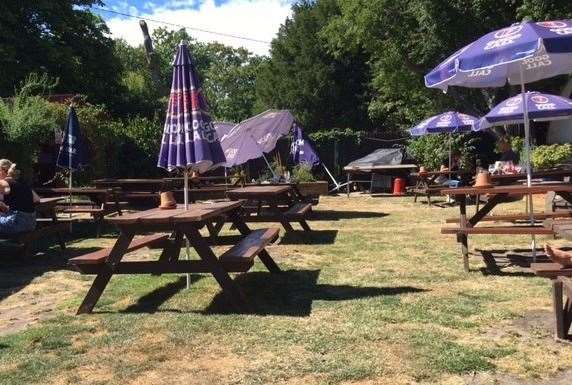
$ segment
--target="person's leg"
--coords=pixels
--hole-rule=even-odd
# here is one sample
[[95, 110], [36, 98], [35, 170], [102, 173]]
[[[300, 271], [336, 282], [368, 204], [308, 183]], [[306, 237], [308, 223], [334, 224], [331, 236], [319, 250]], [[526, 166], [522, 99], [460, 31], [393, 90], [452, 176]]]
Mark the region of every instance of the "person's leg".
[[26, 232], [33, 231], [36, 226], [36, 217], [35, 213], [17, 212], [17, 215], [15, 216], [14, 231], [15, 233], [22, 232]]
[[0, 233], [11, 234], [16, 232], [15, 230], [14, 232], [16, 218], [16, 214], [12, 212], [7, 212], [9, 213], [0, 214]]

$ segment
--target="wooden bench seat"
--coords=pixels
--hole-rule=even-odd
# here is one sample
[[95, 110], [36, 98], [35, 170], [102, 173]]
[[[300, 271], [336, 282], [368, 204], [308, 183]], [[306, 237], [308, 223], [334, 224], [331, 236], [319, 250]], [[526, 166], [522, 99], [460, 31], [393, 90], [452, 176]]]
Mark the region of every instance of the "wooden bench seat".
[[267, 228], [253, 231], [231, 248], [220, 256], [220, 260], [228, 271], [248, 271], [253, 264], [254, 258], [261, 253], [267, 245], [275, 241], [279, 235], [279, 229], [275, 228]]
[[286, 217], [293, 219], [304, 219], [309, 212], [310, 212], [312, 207], [311, 203], [296, 203], [284, 213]]
[[[530, 217], [528, 214], [507, 214], [505, 215], [496, 215], [486, 216], [479, 221], [500, 222], [527, 221], [528, 221]], [[572, 212], [562, 211], [564, 212], [542, 213], [535, 213], [533, 218], [537, 221], [554, 218], [567, 218], [572, 217]], [[447, 218], [445, 223], [459, 223], [459, 218], [457, 217], [455, 218]]]
[[39, 240], [44, 239], [49, 236], [57, 235], [59, 244], [63, 251], [65, 248], [65, 244], [63, 236], [68, 230], [68, 226], [64, 223], [55, 223], [50, 219], [45, 219], [43, 220], [37, 221], [37, 226], [34, 230], [27, 232], [23, 232], [11, 234], [0, 233], [0, 239], [8, 240], [17, 244], [22, 250], [22, 254], [25, 256], [30, 256], [33, 250], [34, 243]]
[[66, 207], [61, 207], [61, 212], [70, 214], [73, 213], [85, 213], [94, 215], [101, 214], [99, 215], [104, 214], [106, 210], [103, 208], [98, 207], [80, 206], [70, 206]]
[[[100, 250], [70, 259], [69, 264], [75, 267], [80, 271], [83, 272], [82, 265], [95, 265], [104, 263], [110, 254], [112, 249], [113, 248], [105, 248]], [[128, 253], [145, 247], [159, 247], [163, 241], [164, 242], [168, 240], [168, 234], [154, 234], [133, 240], [127, 250]]]
[[492, 226], [490, 227], [474, 227], [460, 228], [462, 227], [441, 228], [441, 234], [483, 234], [506, 235], [552, 235], [555, 233], [551, 230], [540, 226]]

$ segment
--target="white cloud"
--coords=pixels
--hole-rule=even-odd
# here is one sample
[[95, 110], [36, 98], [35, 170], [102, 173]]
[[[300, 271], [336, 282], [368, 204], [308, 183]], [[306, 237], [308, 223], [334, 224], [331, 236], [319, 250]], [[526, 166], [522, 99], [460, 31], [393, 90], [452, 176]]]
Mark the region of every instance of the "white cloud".
[[[201, 29], [246, 37], [269, 42], [274, 38], [280, 26], [291, 13], [290, 2], [282, 0], [232, 0], [219, 6], [215, 6], [214, 0], [207, 0], [197, 7], [196, 0], [170, 0], [176, 2], [177, 9], [171, 8], [168, 2], [166, 6], [140, 10], [138, 16]], [[142, 34], [136, 18], [111, 17], [106, 22], [114, 38], [122, 38], [132, 45], [140, 45], [143, 41]], [[269, 44], [255, 42], [186, 29], [192, 36], [202, 42], [217, 41], [235, 47], [243, 47], [257, 54], [266, 55], [270, 48]], [[179, 29], [178, 27], [170, 26], [155, 22], [147, 21], [150, 31], [158, 27], [165, 27], [171, 29]], [[183, 3], [189, 4], [188, 8], [180, 8]], [[195, 9], [191, 8], [194, 3]]]

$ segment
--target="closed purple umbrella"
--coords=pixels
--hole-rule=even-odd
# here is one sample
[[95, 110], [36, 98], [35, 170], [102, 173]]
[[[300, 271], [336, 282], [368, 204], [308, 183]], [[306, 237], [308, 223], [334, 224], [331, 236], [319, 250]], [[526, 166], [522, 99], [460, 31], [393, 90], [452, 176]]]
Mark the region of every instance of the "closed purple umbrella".
[[185, 42], [180, 42], [173, 65], [173, 79], [158, 163], [158, 167], [164, 168], [170, 171], [183, 168], [185, 177], [185, 206], [188, 207], [188, 171], [193, 170], [202, 173], [214, 167], [224, 164], [226, 160], [220, 144], [218, 136], [208, 111], [208, 104], [203, 94], [196, 68]]
[[[184, 169], [184, 199], [185, 209], [188, 209], [188, 174], [190, 170], [201, 172], [223, 164], [226, 160], [220, 144], [216, 129], [208, 112], [208, 104], [203, 94], [196, 68], [185, 42], [180, 42], [173, 65], [173, 78], [163, 136], [159, 155], [158, 166], [169, 171]], [[187, 273], [187, 289], [190, 285], [190, 275]], [[189, 245], [187, 239], [187, 258], [189, 258]]]

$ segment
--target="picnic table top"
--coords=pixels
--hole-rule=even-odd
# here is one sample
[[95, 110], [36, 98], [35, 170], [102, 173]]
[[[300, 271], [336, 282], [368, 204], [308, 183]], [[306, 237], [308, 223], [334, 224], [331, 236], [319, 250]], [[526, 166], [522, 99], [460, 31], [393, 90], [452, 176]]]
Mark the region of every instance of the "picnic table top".
[[472, 195], [495, 194], [503, 194], [516, 195], [525, 194], [544, 193], [552, 191], [557, 192], [572, 192], [572, 184], [554, 183], [556, 184], [543, 184], [533, 185], [529, 187], [521, 184], [517, 185], [494, 186], [490, 187], [468, 187], [448, 188], [441, 190], [441, 194], [446, 195]]
[[40, 198], [40, 201], [35, 205], [49, 205], [57, 203], [67, 198], [65, 197], [61, 196], [63, 197], [50, 197]]
[[286, 193], [292, 189], [291, 185], [258, 185], [254, 186], [250, 186], [229, 190], [227, 193], [229, 197], [234, 198], [240, 198], [244, 197], [248, 198], [264, 196], [277, 196]]
[[189, 205], [189, 209], [186, 211], [183, 205], [178, 205], [176, 209], [164, 209], [156, 208], [139, 212], [127, 214], [120, 216], [106, 218], [106, 221], [113, 224], [122, 225], [147, 224], [160, 224], [177, 223], [200, 222], [218, 216], [241, 206], [243, 201], [228, 201], [226, 202], [204, 203], [193, 203]]
[[412, 176], [446, 176], [450, 174], [457, 175], [471, 175], [475, 173], [474, 171], [468, 170], [455, 170], [453, 171], [428, 171], [420, 173], [420, 172], [411, 173]]
[[82, 187], [76, 187], [70, 188], [62, 187], [60, 188], [38, 188], [34, 190], [39, 194], [45, 193], [68, 194], [105, 194], [111, 190], [106, 188]]
[[531, 270], [537, 275], [543, 277], [550, 278], [554, 279], [560, 276], [572, 277], [572, 268], [564, 267], [557, 263], [531, 263]]
[[[560, 169], [538, 170], [532, 172], [532, 178], [538, 178], [554, 176], [555, 177], [572, 176], [572, 168], [570, 169]], [[526, 173], [515, 173], [513, 174], [492, 174], [490, 178], [494, 181], [500, 181], [509, 180], [509, 181], [522, 179], [526, 180], [527, 176]]]
[[368, 167], [359, 167], [345, 166], [343, 171], [350, 172], [367, 172], [378, 171], [398, 169], [416, 169], [419, 167], [414, 164], [395, 164], [393, 165], [389, 164], [387, 165], [380, 165]]

